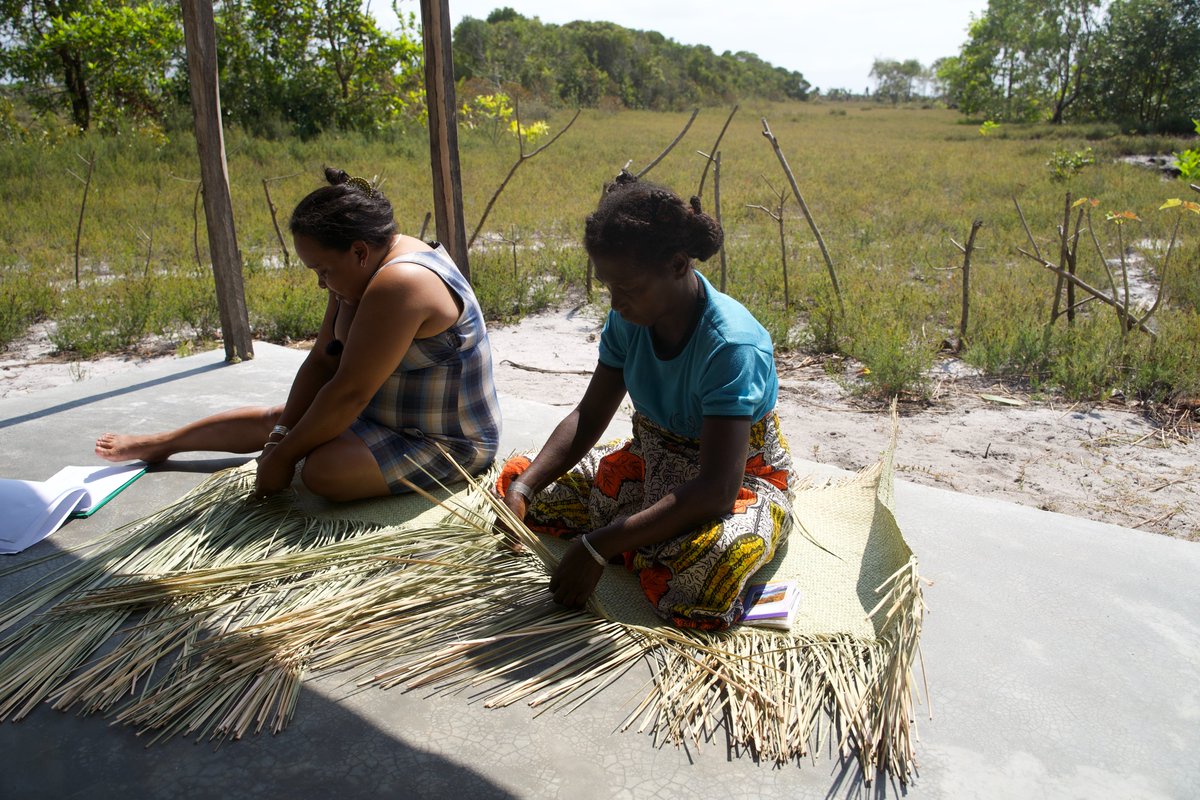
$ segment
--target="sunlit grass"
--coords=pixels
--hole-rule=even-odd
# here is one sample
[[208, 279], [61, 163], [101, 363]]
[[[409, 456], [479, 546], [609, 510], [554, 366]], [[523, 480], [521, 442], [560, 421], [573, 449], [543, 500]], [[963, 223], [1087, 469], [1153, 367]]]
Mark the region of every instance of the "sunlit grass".
[[[1196, 331], [1200, 289], [1200, 215], [1184, 219], [1167, 279], [1167, 301], [1151, 323], [1161, 331], [1157, 346], [1136, 332], [1120, 348], [1116, 314], [1096, 303], [1083, 307], [1073, 331], [1060, 319], [1050, 337], [1043, 335], [1056, 279], [1016, 249], [1031, 249], [1013, 203], [1018, 200], [1042, 253], [1055, 262], [1065, 193], [1097, 198], [1096, 231], [1110, 259], [1117, 256], [1115, 229], [1103, 219], [1107, 211], [1134, 211], [1143, 220], [1124, 230], [1126, 243], [1167, 241], [1176, 212], [1156, 210], [1168, 198], [1194, 195], [1184, 183], [1114, 160], [1120, 153], [1180, 150], [1185, 140], [1138, 140], [1103, 125], [1064, 127], [1007, 125], [996, 135], [981, 137], [974, 123], [946, 110], [811, 103], [744, 105], [722, 141], [722, 215], [727, 235], [727, 288], [761, 318], [780, 346], [851, 355], [867, 366], [868, 389], [881, 394], [921, 393], [922, 371], [957, 330], [963, 243], [974, 219], [984, 220], [972, 259], [971, 314], [963, 357], [995, 374], [1017, 376], [1085, 398], [1117, 390], [1163, 398], [1200, 391], [1200, 365], [1193, 351], [1170, 353]], [[178, 131], [166, 145], [142, 138], [81, 137], [52, 146], [18, 142], [0, 151], [0, 295], [9, 300], [0, 316], [0, 341], [11, 341], [30, 321], [47, 316], [61, 322], [56, 346], [86, 354], [129, 346], [142, 335], [210, 338], [218, 329], [201, 208], [198, 236], [193, 215], [198, 171], [190, 132]], [[519, 170], [493, 210], [471, 256], [472, 282], [490, 318], [517, 318], [583, 288], [586, 259], [578, 240], [604, 183], [629, 161], [634, 172], [650, 162], [685, 124], [688, 114], [586, 111], [562, 139]], [[317, 184], [323, 163], [382, 180], [404, 230], [415, 234], [432, 205], [426, 134], [418, 130], [376, 141], [342, 133], [305, 141], [257, 141], [234, 129], [226, 140], [238, 242], [245, 260], [247, 301], [256, 335], [278, 341], [313, 335], [325, 302], [304, 268], [280, 269], [280, 251], [261, 182], [268, 177], [282, 228], [289, 208]], [[785, 207], [791, 306], [785, 309], [776, 224], [750, 204], [772, 205], [772, 192], [787, 185], [759, 121], [766, 115], [830, 250], [848, 312], [841, 318], [816, 241], [793, 200]], [[460, 137], [466, 227], [469, 232], [517, 156], [516, 141], [464, 130]], [[704, 160], [729, 109], [704, 109], [680, 145], [647, 176], [689, 197], [697, 187]], [[81, 238], [82, 290], [74, 290], [74, 245], [81, 193], [82, 157], [91, 153], [97, 161]], [[1047, 164], [1056, 151], [1077, 152], [1091, 146], [1097, 161], [1062, 181]], [[1079, 275], [1096, 287], [1108, 281], [1089, 237], [1080, 246]], [[571, 112], [561, 110], [548, 118], [552, 132], [569, 121]], [[703, 197], [706, 210], [714, 211], [711, 173]], [[701, 267], [716, 281], [719, 268], [716, 258]]]

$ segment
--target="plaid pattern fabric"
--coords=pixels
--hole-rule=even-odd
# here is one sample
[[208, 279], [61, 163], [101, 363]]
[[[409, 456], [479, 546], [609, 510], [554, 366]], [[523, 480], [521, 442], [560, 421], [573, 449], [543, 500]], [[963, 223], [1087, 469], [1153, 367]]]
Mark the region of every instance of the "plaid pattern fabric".
[[379, 389], [350, 429], [369, 446], [394, 494], [407, 490], [396, 479], [399, 475], [425, 488], [434, 481], [422, 471], [422, 467], [440, 480], [456, 480], [458, 472], [440, 455], [434, 442], [440, 443], [467, 469], [475, 474], [490, 466], [496, 454], [500, 436], [501, 416], [494, 384], [492, 356], [482, 312], [471, 287], [440, 244], [433, 251], [409, 253], [396, 260], [422, 265], [437, 274], [463, 301], [463, 312], [452, 328], [435, 336], [414, 341], [395, 371]]
[[[713, 630], [726, 628], [742, 617], [742, 594], [750, 578], [771, 559], [792, 528], [791, 503], [796, 482], [789, 449], [774, 411], [752, 426], [741, 489], [729, 512], [679, 536], [624, 554], [625, 566], [637, 574], [642, 590], [658, 615], [678, 626]], [[633, 439], [594, 447], [577, 466], [539, 493], [530, 503], [525, 521], [532, 530], [568, 539], [649, 507], [683, 483], [696, 477], [699, 470], [699, 440], [672, 433], [635, 413]], [[497, 480], [496, 491], [503, 497], [513, 479], [531, 465], [528, 457], [517, 456], [506, 461]]]

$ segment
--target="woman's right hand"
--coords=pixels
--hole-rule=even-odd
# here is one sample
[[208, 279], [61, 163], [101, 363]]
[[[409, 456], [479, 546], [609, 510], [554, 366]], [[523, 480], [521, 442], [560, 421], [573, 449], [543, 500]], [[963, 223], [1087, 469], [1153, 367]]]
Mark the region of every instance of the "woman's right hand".
[[526, 515], [528, 508], [528, 504], [525, 497], [521, 494], [517, 492], [508, 492], [501, 500], [517, 518], [523, 521]]
[[[501, 502], [506, 506], [519, 521], [524, 521], [528, 508], [528, 504], [524, 496], [516, 492], [509, 492], [501, 498]], [[497, 518], [497, 525], [504, 537], [505, 542], [514, 552], [523, 552], [525, 548], [515, 530], [502, 518]]]

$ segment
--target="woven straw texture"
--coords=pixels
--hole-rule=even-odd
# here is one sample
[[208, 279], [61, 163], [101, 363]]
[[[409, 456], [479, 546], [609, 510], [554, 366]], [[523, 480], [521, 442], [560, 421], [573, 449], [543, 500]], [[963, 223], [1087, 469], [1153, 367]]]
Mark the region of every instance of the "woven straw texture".
[[620, 567], [608, 567], [589, 611], [567, 612], [552, 605], [545, 586], [565, 544], [523, 531], [532, 554], [517, 555], [500, 543], [493, 522], [507, 510], [490, 495], [491, 476], [421, 497], [414, 495], [335, 505], [302, 491], [263, 503], [252, 500], [253, 464], [216, 474], [173, 505], [114, 533], [76, 565], [10, 599], [0, 614], [0, 719], [19, 719], [48, 699], [56, 708], [102, 713], [152, 734], [151, 742], [178, 735], [231, 739], [263, 729], [282, 730], [295, 712], [300, 683], [309, 675], [353, 671], [361, 683], [452, 692], [468, 683], [494, 686], [486, 706], [518, 702], [570, 711], [636, 666], [648, 663], [654, 676], [646, 696], [623, 724], [669, 744], [708, 738], [719, 731], [760, 758], [781, 763], [804, 760], [829, 743], [857, 755], [867, 783], [881, 770], [903, 781], [915, 771], [913, 709], [922, 601], [916, 562], [892, 516], [892, 444], [879, 465], [834, 485], [802, 487], [796, 494], [794, 531], [760, 576], [798, 579], [803, 610], [790, 633], [742, 627], [718, 634], [676, 630], [655, 617], [634, 576]]

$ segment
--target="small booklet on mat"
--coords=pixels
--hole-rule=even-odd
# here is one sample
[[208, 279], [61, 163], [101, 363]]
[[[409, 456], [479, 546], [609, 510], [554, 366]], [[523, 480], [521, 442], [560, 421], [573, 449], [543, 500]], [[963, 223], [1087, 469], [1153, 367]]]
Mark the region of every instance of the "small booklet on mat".
[[800, 593], [796, 580], [779, 580], [762, 583], [751, 584], [747, 589], [744, 601], [745, 612], [741, 624], [790, 630], [800, 603]]
[[46, 481], [31, 481], [0, 478], [0, 555], [20, 552], [54, 532], [70, 517], [86, 517], [91, 515], [145, 472], [145, 464], [100, 467], [66, 466]]

